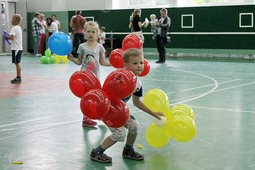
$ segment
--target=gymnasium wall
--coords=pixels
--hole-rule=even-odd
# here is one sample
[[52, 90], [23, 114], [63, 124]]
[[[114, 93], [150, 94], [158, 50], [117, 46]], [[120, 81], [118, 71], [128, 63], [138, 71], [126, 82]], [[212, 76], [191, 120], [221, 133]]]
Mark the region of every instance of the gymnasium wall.
[[[172, 21], [171, 31], [170, 35], [173, 43], [166, 45], [170, 48], [183, 49], [189, 48], [187, 49], [254, 49], [255, 40], [254, 25], [254, 17], [255, 5], [244, 5], [242, 6], [226, 6], [204, 7], [169, 8], [169, 15]], [[122, 40], [130, 31], [128, 27], [130, 14], [132, 13], [133, 9], [124, 9], [120, 10], [112, 10], [108, 11], [96, 10], [92, 10], [82, 11], [82, 16], [91, 17], [101, 25], [106, 27], [106, 32], [109, 33], [112, 31], [117, 41], [115, 48], [118, 48], [121, 44]], [[63, 12], [44, 12], [44, 14], [49, 16], [53, 13], [57, 14], [58, 18], [61, 22], [63, 32], [71, 32], [71, 29], [68, 24], [71, 18], [74, 14], [74, 11], [65, 11]], [[155, 48], [155, 42], [152, 38], [152, 35], [150, 31], [150, 25], [145, 29], [144, 27], [143, 31], [145, 38], [144, 48]], [[33, 40], [31, 32], [31, 21], [35, 13], [28, 13], [29, 43], [28, 49], [33, 49]], [[142, 21], [153, 13], [159, 16], [159, 8], [142, 9]]]

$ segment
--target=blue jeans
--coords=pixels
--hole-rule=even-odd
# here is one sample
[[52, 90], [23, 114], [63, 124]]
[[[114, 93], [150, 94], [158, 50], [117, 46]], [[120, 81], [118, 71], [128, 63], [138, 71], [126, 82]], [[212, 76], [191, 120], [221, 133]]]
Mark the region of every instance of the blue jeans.
[[38, 54], [38, 48], [40, 40], [40, 35], [39, 34], [35, 36], [34, 37], [34, 55]]

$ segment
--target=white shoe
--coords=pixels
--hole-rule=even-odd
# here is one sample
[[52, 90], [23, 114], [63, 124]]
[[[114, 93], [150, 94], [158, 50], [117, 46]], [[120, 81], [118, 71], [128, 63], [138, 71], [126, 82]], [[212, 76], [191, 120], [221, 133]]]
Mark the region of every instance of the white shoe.
[[38, 57], [42, 56], [42, 54], [36, 54], [37, 58]]

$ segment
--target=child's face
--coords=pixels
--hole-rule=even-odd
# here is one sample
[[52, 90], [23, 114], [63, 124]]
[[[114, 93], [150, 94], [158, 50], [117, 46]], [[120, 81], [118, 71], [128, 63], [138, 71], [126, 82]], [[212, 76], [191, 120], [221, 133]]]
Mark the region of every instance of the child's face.
[[154, 16], [150, 16], [151, 21], [152, 20], [156, 19], [156, 17]]
[[95, 41], [93, 40], [97, 41], [98, 37], [98, 29], [96, 27], [88, 26], [85, 33], [86, 34], [87, 40], [91, 41]]
[[142, 55], [138, 55], [140, 56], [130, 56], [129, 60], [126, 64], [125, 62], [125, 68], [129, 69], [131, 71], [136, 75], [140, 75], [142, 72], [144, 68], [144, 59]]

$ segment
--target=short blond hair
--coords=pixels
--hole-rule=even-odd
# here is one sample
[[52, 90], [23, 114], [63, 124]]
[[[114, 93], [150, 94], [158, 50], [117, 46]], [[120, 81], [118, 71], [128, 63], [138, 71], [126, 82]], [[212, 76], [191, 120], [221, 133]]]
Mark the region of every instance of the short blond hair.
[[143, 55], [142, 51], [136, 48], [131, 48], [127, 49], [124, 53], [124, 63], [128, 63], [130, 58], [130, 57], [134, 56], [134, 57], [138, 56], [142, 56]]
[[99, 31], [99, 24], [97, 22], [93, 21], [88, 21], [87, 23], [86, 21], [85, 28], [84, 26], [85, 32], [89, 26], [91, 27], [95, 27], [98, 33]]
[[14, 14], [13, 17], [15, 20], [16, 18], [17, 24], [21, 24], [20, 23], [22, 19], [21, 15], [19, 14]]

